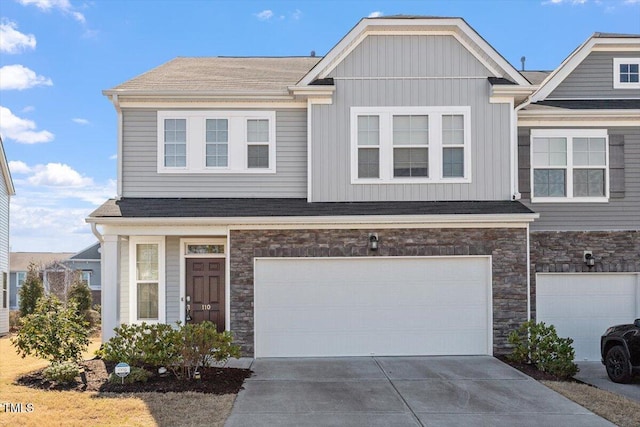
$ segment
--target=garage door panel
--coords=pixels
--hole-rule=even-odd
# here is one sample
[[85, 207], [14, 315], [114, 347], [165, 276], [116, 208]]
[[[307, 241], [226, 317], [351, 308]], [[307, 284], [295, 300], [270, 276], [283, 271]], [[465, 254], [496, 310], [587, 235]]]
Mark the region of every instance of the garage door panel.
[[491, 354], [490, 279], [490, 259], [486, 257], [460, 257], [456, 258], [420, 258], [256, 259], [255, 284], [256, 357], [301, 356], [330, 356], [440, 354]]
[[537, 274], [536, 279], [536, 298], [537, 320], [555, 326], [559, 336], [572, 338], [577, 360], [600, 360], [600, 337], [607, 327], [617, 324], [628, 323], [640, 315], [640, 303], [638, 297], [639, 278], [636, 273], [622, 274], [600, 273], [583, 273], [581, 274]]

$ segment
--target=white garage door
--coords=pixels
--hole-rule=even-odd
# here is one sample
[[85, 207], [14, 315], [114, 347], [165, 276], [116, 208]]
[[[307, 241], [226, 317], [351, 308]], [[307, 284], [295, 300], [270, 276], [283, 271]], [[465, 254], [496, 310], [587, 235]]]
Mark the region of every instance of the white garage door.
[[255, 357], [369, 356], [374, 355], [464, 355], [492, 353], [490, 257], [443, 257], [419, 258], [378, 257], [374, 258], [275, 258], [255, 259]]
[[640, 295], [638, 274], [594, 273], [536, 274], [536, 300], [537, 320], [555, 325], [559, 336], [573, 338], [577, 361], [584, 360], [600, 361], [600, 337], [608, 327], [617, 324], [632, 323], [635, 318], [640, 317]]

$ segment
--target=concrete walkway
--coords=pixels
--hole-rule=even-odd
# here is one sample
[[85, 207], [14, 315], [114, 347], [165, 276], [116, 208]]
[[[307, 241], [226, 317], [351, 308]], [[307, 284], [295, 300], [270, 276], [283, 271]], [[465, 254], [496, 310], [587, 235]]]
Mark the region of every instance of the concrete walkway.
[[386, 357], [295, 359], [258, 359], [253, 364], [254, 375], [245, 382], [244, 389], [239, 393], [226, 427], [249, 426], [516, 426], [609, 426], [613, 425], [509, 366], [491, 357], [448, 357]]
[[611, 381], [608, 377], [605, 366], [600, 362], [577, 362], [580, 371], [573, 377], [583, 382], [594, 386], [598, 388], [612, 392], [636, 401], [640, 403], [640, 376], [635, 376], [631, 384], [618, 384]]

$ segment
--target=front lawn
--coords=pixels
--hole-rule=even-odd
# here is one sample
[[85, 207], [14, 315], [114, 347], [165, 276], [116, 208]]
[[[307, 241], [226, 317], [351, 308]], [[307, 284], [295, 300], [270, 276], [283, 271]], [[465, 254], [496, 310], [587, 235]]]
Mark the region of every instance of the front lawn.
[[[0, 338], [0, 426], [64, 425], [69, 426], [106, 426], [117, 425], [140, 426], [222, 426], [229, 415], [235, 398], [235, 394], [216, 395], [201, 393], [152, 393], [122, 394], [95, 392], [59, 391], [40, 390], [14, 384], [17, 377], [42, 368], [48, 365], [46, 361], [30, 357], [22, 358], [18, 356], [8, 337]], [[85, 356], [86, 360], [93, 357], [93, 353], [100, 345], [99, 339], [93, 339]]]

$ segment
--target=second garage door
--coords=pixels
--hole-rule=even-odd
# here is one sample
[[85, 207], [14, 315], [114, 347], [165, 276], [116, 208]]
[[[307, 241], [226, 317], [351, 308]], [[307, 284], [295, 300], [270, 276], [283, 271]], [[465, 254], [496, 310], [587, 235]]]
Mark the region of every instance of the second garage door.
[[459, 355], [492, 354], [491, 275], [490, 257], [435, 257], [423, 258], [378, 257], [374, 258], [276, 258], [255, 259], [254, 317], [255, 323], [255, 357], [307, 357], [390, 355]]

